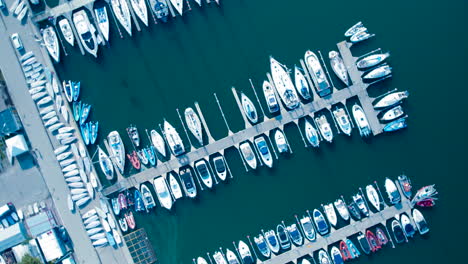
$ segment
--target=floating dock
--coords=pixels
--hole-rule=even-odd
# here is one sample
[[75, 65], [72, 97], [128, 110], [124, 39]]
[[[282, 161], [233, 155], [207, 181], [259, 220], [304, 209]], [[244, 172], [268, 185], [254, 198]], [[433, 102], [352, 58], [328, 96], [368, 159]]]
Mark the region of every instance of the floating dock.
[[36, 23], [47, 19], [50, 17], [54, 17], [55, 18], [61, 15], [65, 14], [70, 13], [76, 9], [83, 7], [84, 7], [89, 4], [91, 4], [95, 2], [95, 0], [72, 0], [74, 1], [69, 1], [63, 2], [55, 7], [51, 8], [47, 7], [47, 4], [45, 10], [36, 14], [31, 17], [31, 20]]
[[[324, 98], [317, 97], [314, 91], [314, 100], [306, 104], [302, 104], [296, 109], [289, 111], [281, 110], [281, 114], [273, 118], [269, 119], [265, 118], [263, 122], [252, 125], [245, 118], [240, 101], [236, 101], [245, 121], [246, 128], [236, 133], [229, 133], [229, 135], [219, 140], [210, 142], [206, 145], [178, 157], [173, 157], [168, 161], [158, 165], [157, 167], [148, 169], [116, 182], [115, 184], [104, 189], [102, 193], [106, 196], [134, 187], [139, 188], [140, 184], [148, 181], [150, 182], [156, 177], [162, 175], [167, 175], [168, 172], [177, 170], [181, 167], [188, 165], [192, 165], [195, 161], [202, 159], [231, 147], [238, 147], [240, 143], [247, 140], [251, 140], [255, 137], [266, 133], [277, 128], [283, 128], [287, 123], [295, 122], [299, 119], [308, 116], [312, 116], [315, 112], [327, 109], [333, 105], [344, 102], [353, 97], [358, 98], [368, 119], [373, 135], [375, 136], [383, 132], [383, 127], [376, 116], [378, 112], [373, 109], [372, 100], [366, 91], [370, 84], [364, 83], [361, 78], [361, 73], [357, 68], [355, 64], [358, 58], [352, 56], [349, 43], [342, 41], [337, 46], [353, 83], [351, 86], [339, 90], [335, 88], [333, 94]], [[235, 89], [233, 89], [234, 96], [237, 96]], [[208, 131], [207, 125], [204, 130]]]

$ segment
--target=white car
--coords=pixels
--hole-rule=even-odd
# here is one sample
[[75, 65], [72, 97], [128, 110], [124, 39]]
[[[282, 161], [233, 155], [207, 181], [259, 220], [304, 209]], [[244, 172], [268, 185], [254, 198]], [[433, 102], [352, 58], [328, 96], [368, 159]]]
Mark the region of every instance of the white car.
[[20, 53], [24, 48], [22, 42], [18, 34], [19, 33], [15, 33], [11, 35], [11, 41], [15, 49], [16, 48]]

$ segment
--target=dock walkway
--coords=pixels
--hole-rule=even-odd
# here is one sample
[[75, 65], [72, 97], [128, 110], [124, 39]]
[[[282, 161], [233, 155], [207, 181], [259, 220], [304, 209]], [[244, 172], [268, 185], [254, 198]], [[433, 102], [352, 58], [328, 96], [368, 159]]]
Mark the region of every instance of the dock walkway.
[[358, 70], [355, 63], [357, 58], [352, 56], [348, 43], [344, 41], [337, 44], [339, 50], [353, 82], [352, 86], [336, 91], [329, 96], [324, 98], [315, 97], [316, 99], [309, 103], [305, 104], [301, 104], [298, 108], [291, 111], [282, 111], [280, 115], [251, 126], [246, 120], [246, 128], [221, 139], [194, 150], [181, 156], [173, 158], [157, 167], [148, 169], [128, 177], [103, 190], [103, 195], [108, 196], [126, 189], [134, 187], [139, 188], [140, 184], [149, 181], [158, 176], [166, 174], [183, 166], [191, 164], [196, 161], [231, 147], [236, 147], [244, 141], [250, 140], [259, 135], [264, 134], [273, 129], [282, 127], [303, 117], [312, 115], [316, 112], [327, 108], [335, 104], [343, 102], [353, 97], [357, 96], [360, 100], [368, 119], [374, 136], [382, 133], [382, 127], [377, 118], [377, 113], [372, 106], [371, 101], [367, 92], [368, 84], [362, 82], [361, 78], [361, 74]]
[[46, 6], [46, 9], [42, 12], [37, 13], [37, 14], [32, 16], [31, 19], [32, 21], [38, 23], [36, 22], [42, 21], [49, 18], [50, 17], [54, 17], [54, 18], [64, 14], [69, 13], [79, 8], [84, 7], [89, 4], [93, 3], [96, 0], [74, 0], [70, 1], [67, 1], [63, 2], [55, 7], [51, 8], [50, 8]]

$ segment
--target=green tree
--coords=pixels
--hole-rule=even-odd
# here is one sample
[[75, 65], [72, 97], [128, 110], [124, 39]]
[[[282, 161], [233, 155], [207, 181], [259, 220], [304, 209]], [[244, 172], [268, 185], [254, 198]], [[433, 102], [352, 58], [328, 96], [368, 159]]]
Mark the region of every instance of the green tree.
[[18, 264], [41, 264], [42, 262], [41, 263], [40, 259], [32, 257], [31, 255], [25, 255], [22, 259], [20, 263]]

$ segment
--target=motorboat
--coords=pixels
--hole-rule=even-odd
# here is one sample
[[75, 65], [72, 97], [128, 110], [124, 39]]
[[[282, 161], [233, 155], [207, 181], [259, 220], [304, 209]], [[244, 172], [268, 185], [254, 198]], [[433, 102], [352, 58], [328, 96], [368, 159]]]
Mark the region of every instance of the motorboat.
[[151, 146], [143, 149], [144, 154], [147, 159], [148, 159], [151, 166], [155, 166], [156, 164], [156, 156], [155, 151], [153, 146]]
[[80, 125], [81, 134], [82, 134], [83, 140], [87, 146], [88, 144], [89, 146], [90, 141], [89, 124], [87, 123], [85, 123]]
[[71, 27], [69, 22], [67, 18], [64, 17], [60, 19], [58, 23], [61, 31], [62, 35], [67, 42], [72, 46], [74, 46], [74, 35]]
[[178, 13], [182, 16], [183, 14], [183, 5], [184, 1], [182, 0], [170, 0], [171, 3]]
[[392, 230], [394, 235], [395, 241], [398, 243], [404, 243], [402, 242], [406, 241], [406, 237], [401, 225], [398, 220], [394, 219], [392, 222], [391, 227], [392, 225]]
[[164, 140], [162, 136], [155, 130], [151, 130], [150, 135], [151, 133], [151, 141], [153, 145], [160, 154], [165, 157], [166, 155], [166, 149]]
[[183, 197], [183, 195], [182, 190], [178, 181], [176, 180], [174, 172], [170, 172], [169, 174], [168, 172], [168, 182], [170, 189], [171, 192], [173, 196], [174, 200], [176, 200], [182, 197]]
[[149, 0], [149, 4], [152, 11], [158, 19], [164, 22], [167, 22], [167, 20], [169, 13], [168, 5], [166, 1], [167, 0]]
[[91, 109], [91, 105], [84, 103], [82, 105], [81, 112], [80, 121], [79, 119], [80, 125], [81, 125], [85, 123], [89, 115]]
[[180, 170], [179, 174], [182, 185], [182, 187], [184, 190], [187, 196], [191, 198], [195, 198], [197, 194], [197, 191], [195, 183], [193, 178], [191, 169], [189, 167], [185, 167]]
[[96, 17], [98, 26], [103, 36], [106, 41], [109, 41], [109, 17], [108, 15], [106, 5], [105, 7], [104, 5], [100, 7], [95, 9], [94, 10]]
[[334, 264], [343, 264], [344, 262], [344, 260], [339, 249], [335, 246], [333, 246], [330, 251], [330, 254]]
[[254, 237], [254, 241], [260, 253], [266, 258], [270, 258], [271, 254], [271, 252], [270, 248], [267, 244], [265, 239], [262, 234], [260, 234], [256, 237]]
[[314, 83], [317, 92], [320, 97], [325, 97], [332, 93], [331, 86], [327, 78], [318, 58], [316, 54], [309, 50], [307, 50], [305, 54], [305, 61], [306, 65]]
[[318, 255], [319, 263], [322, 264], [331, 264], [333, 263], [325, 250], [321, 249], [320, 248]]
[[347, 70], [342, 58], [338, 52], [334, 51], [330, 51], [329, 54], [330, 63], [334, 72], [339, 79], [347, 86], [351, 85], [347, 72]]
[[357, 206], [354, 202], [350, 202], [352, 203], [348, 204], [348, 211], [349, 211], [351, 216], [358, 220], [360, 220], [362, 217], [358, 207]]
[[128, 224], [125, 218], [122, 218], [118, 219], [118, 221], [120, 228], [122, 231], [123, 232], [129, 231], [128, 230]]
[[140, 191], [142, 195], [143, 199], [143, 202], [147, 211], [155, 207], [156, 205], [154, 198], [149, 188], [144, 184], [143, 183], [140, 187]]
[[384, 185], [388, 196], [390, 201], [392, 204], [396, 204], [400, 203], [401, 199], [401, 197], [400, 193], [397, 188], [397, 187], [393, 181], [388, 178], [386, 178], [385, 183]]
[[316, 237], [316, 234], [314, 226], [313, 226], [311, 218], [308, 216], [303, 216], [299, 221], [303, 232], [305, 237], [306, 238], [310, 241], [312, 242], [315, 241]]
[[111, 132], [110, 132], [107, 138], [110, 146], [110, 153], [109, 153], [114, 164], [119, 170], [122, 175], [124, 171], [125, 161], [125, 148], [120, 136], [118, 132], [117, 131], [113, 131]]
[[347, 30], [344, 34], [345, 38], [346, 36], [347, 38], [352, 36], [358, 32], [361, 31], [364, 26], [362, 22], [360, 21], [359, 21]]
[[283, 224], [278, 224], [276, 229], [277, 235], [281, 248], [281, 249], [286, 250], [290, 248], [291, 246], [291, 242], [289, 238], [288, 234]]
[[254, 104], [253, 103], [245, 94], [241, 92], [241, 99], [243, 110], [245, 115], [252, 124], [254, 124], [258, 122], [258, 116], [257, 111]]
[[278, 110], [279, 112], [279, 105], [278, 101], [276, 97], [275, 91], [273, 90], [272, 85], [267, 81], [265, 79], [262, 86], [265, 99], [270, 113], [276, 113]]
[[381, 210], [380, 207], [381, 204], [379, 195], [373, 185], [367, 185], [366, 188], [366, 194], [367, 198], [376, 210], [379, 211]]
[[224, 181], [226, 180], [227, 172], [226, 162], [223, 156], [216, 156], [213, 160], [214, 170], [216, 174], [220, 180]]
[[[82, 108], [82, 102], [80, 101], [76, 102], [73, 102], [72, 106], [73, 110], [73, 116], [75, 121], [78, 122], [79, 122], [81, 116]], [[66, 94], [67, 96], [67, 93]]]
[[164, 134], [166, 138], [168, 144], [172, 152], [175, 156], [178, 156], [186, 152], [182, 141], [177, 131], [175, 129], [170, 123], [165, 120], [164, 121]]
[[386, 234], [385, 233], [381, 228], [377, 227], [376, 230], [376, 236], [379, 244], [383, 246], [384, 245], [386, 245], [389, 241]]
[[328, 233], [329, 231], [329, 226], [326, 221], [323, 215], [319, 210], [315, 209], [314, 208], [313, 215], [313, 219], [315, 223], [315, 227], [317, 228], [317, 232], [322, 236]]
[[304, 119], [305, 121], [305, 132], [306, 138], [310, 144], [314, 147], [319, 147], [320, 141], [318, 134], [316, 130], [308, 120], [309, 119]]
[[302, 234], [298, 229], [296, 224], [291, 224], [293, 225], [286, 226], [286, 230], [287, 230], [292, 242], [297, 246], [301, 246], [302, 245], [304, 240]]
[[356, 193], [358, 194], [352, 196], [353, 200], [363, 215], [368, 217], [369, 215], [369, 209], [367, 208], [365, 200], [363, 198], [360, 193]]
[[129, 228], [132, 230], [134, 230], [136, 226], [136, 225], [133, 214], [130, 210], [129, 212], [125, 213], [125, 219], [127, 223]]
[[130, 0], [130, 3], [134, 11], [134, 12], [145, 25], [146, 26], [148, 26], [148, 14], [147, 7], [145, 3], [145, 0]]
[[187, 107], [184, 112], [185, 118], [186, 123], [188, 128], [192, 134], [198, 141], [202, 146], [203, 144], [203, 138], [201, 122], [198, 116], [195, 112], [191, 107]]
[[42, 30], [42, 37], [45, 45], [50, 55], [58, 64], [60, 56], [60, 52], [57, 34], [52, 26], [48, 26]]
[[323, 207], [324, 211], [329, 223], [333, 226], [336, 226], [337, 224], [337, 216], [332, 203], [328, 203], [330, 204], [323, 205]]
[[356, 123], [360, 133], [361, 137], [368, 137], [372, 132], [369, 125], [367, 118], [362, 108], [362, 107], [357, 104], [353, 104], [352, 111], [355, 122]]
[[137, 212], [145, 210], [145, 207], [143, 199], [141, 192], [137, 189], [135, 189], [134, 192], [134, 197], [135, 201], [134, 204], [134, 208], [135, 212]]
[[362, 251], [366, 254], [370, 254], [371, 250], [371, 246], [370, 246], [366, 237], [362, 232], [359, 232], [359, 236], [358, 234], [357, 239], [361, 247]]
[[411, 221], [409, 217], [404, 212], [402, 215], [401, 213], [400, 221], [406, 236], [407, 237], [413, 237], [416, 231], [416, 230]]
[[140, 139], [138, 131], [136, 126], [132, 125], [130, 125], [130, 126], [126, 128], [127, 133], [132, 142], [132, 143], [135, 147], [139, 147], [140, 145]]
[[260, 154], [261, 159], [265, 165], [266, 165], [270, 168], [272, 168], [273, 164], [273, 158], [271, 154], [270, 150], [264, 137], [262, 136], [261, 136], [254, 139], [254, 142], [259, 154]]
[[366, 232], [366, 238], [368, 243], [370, 247], [372, 252], [374, 252], [380, 249], [381, 249], [381, 244], [380, 244], [378, 239], [374, 233], [372, 231], [368, 230]]
[[295, 65], [294, 73], [295, 79], [295, 86], [299, 95], [305, 100], [307, 100], [311, 99], [310, 89], [308, 84], [304, 75], [299, 68]]
[[366, 40], [370, 38], [375, 35], [367, 33], [364, 29], [363, 31], [358, 32], [352, 36], [351, 35], [350, 41], [353, 43], [357, 43]]
[[105, 175], [107, 180], [112, 180], [114, 176], [114, 169], [111, 160], [107, 154], [98, 146], [98, 150], [99, 162], [101, 169]]
[[128, 6], [126, 0], [111, 0], [111, 5], [115, 15], [120, 24], [121, 24], [130, 36], [132, 35], [132, 27], [130, 14]]
[[402, 191], [406, 198], [411, 199], [412, 195], [412, 187], [410, 179], [406, 175], [402, 174], [403, 175], [398, 176], [398, 181]]
[[386, 122], [391, 121], [400, 117], [404, 115], [404, 111], [401, 105], [398, 105], [386, 111], [381, 115], [380, 120]]
[[436, 195], [437, 195], [437, 190], [435, 189], [435, 185], [426, 185], [428, 186], [424, 186], [417, 191], [412, 201], [412, 202], [417, 201], [419, 201], [427, 199], [432, 198]]
[[348, 209], [346, 205], [342, 199], [337, 199], [334, 203], [335, 208], [337, 209], [338, 213], [341, 217], [343, 220], [348, 221], [350, 217]]
[[204, 258], [200, 257], [198, 257], [196, 261], [196, 264], [208, 264], [208, 263]]
[[391, 132], [399, 130], [407, 127], [407, 122], [406, 124], [407, 116], [405, 116], [389, 123], [385, 126], [384, 125], [383, 131], [387, 132]]
[[368, 68], [373, 67], [381, 63], [387, 59], [390, 55], [389, 53], [384, 53], [382, 54], [375, 54], [367, 56], [363, 58], [356, 62], [358, 69], [364, 69]]
[[247, 163], [252, 169], [256, 169], [257, 165], [257, 160], [255, 155], [249, 142], [247, 141], [240, 144], [240, 150], [244, 159]]
[[146, 154], [145, 153], [144, 149], [141, 149], [136, 151], [138, 158], [141, 162], [141, 164], [142, 162], [144, 166], [148, 165], [149, 161]]
[[348, 248], [351, 255], [352, 255], [353, 259], [359, 257], [361, 254], [357, 247], [356, 246], [350, 239], [346, 239], [346, 244]]
[[331, 143], [333, 140], [333, 133], [330, 126], [329, 122], [328, 122], [326, 117], [322, 114], [317, 117], [315, 117], [315, 121], [322, 136], [327, 142]]
[[285, 153], [289, 151], [288, 143], [287, 142], [284, 134], [282, 130], [278, 129], [277, 129], [274, 134], [274, 137], [277, 149], [280, 154]]
[[274, 230], [270, 230], [266, 232], [265, 231], [264, 235], [266, 242], [270, 249], [274, 254], [278, 254], [280, 249], [280, 245], [277, 237]]
[[97, 121], [95, 122], [90, 122], [90, 143], [94, 145], [97, 139], [98, 134], [99, 122]]
[[211, 188], [212, 188], [213, 184], [213, 181], [210, 168], [208, 166], [207, 162], [204, 160], [200, 160], [196, 162], [195, 161], [194, 167], [195, 165], [195, 170], [196, 170], [200, 178], [206, 187]]
[[363, 79], [365, 80], [369, 80], [381, 78], [388, 76], [390, 73], [391, 75], [391, 67], [387, 65], [383, 65], [374, 69], [363, 75]]
[[286, 107], [290, 110], [294, 109], [298, 107], [300, 102], [294, 86], [291, 79], [290, 75], [280, 63], [272, 57], [270, 55], [270, 64], [272, 77], [276, 90]]
[[73, 14], [73, 21], [79, 37], [83, 45], [82, 45], [86, 51], [95, 57], [97, 57], [98, 43], [95, 34], [90, 31], [92, 26], [86, 13], [85, 10], [81, 10]]
[[140, 160], [136, 151], [135, 150], [127, 154], [127, 158], [128, 158], [131, 164], [136, 170], [140, 170], [141, 168], [141, 164]]
[[241, 263], [234, 252], [232, 250], [228, 249], [226, 249], [226, 251], [225, 255], [228, 263], [231, 264], [241, 264]]
[[119, 193], [118, 197], [117, 200], [118, 198], [118, 203], [119, 205], [121, 210], [127, 209], [128, 206], [127, 199], [126, 195], [123, 193]]
[[167, 185], [165, 180], [164, 177], [158, 177], [153, 180], [153, 184], [156, 192], [157, 197], [162, 207], [167, 208], [165, 209], [171, 210], [173, 202]]
[[225, 258], [223, 254], [219, 251], [215, 251], [213, 255], [212, 254], [213, 261], [214, 259], [215, 264], [228, 264], [228, 263]]
[[393, 92], [386, 95], [376, 100], [373, 104], [375, 109], [381, 109], [393, 106], [399, 103], [403, 100], [407, 98], [409, 96], [409, 92], [408, 91], [404, 91], [400, 92], [396, 91], [398, 92]]
[[254, 264], [255, 262], [249, 247], [248, 246], [244, 241], [240, 240], [238, 243], [238, 251], [242, 261], [245, 264]]
[[415, 208], [412, 213], [413, 219], [420, 234], [423, 235], [429, 232], [429, 228], [427, 223], [424, 217], [421, 212], [417, 209]]
[[301, 264], [311, 264], [311, 262], [307, 259], [305, 258], [301, 260]]
[[352, 128], [349, 117], [347, 113], [343, 107], [341, 107], [335, 106], [337, 107], [333, 110], [332, 111], [333, 116], [335, 119], [341, 131], [347, 135], [350, 136], [352, 131]]

